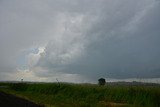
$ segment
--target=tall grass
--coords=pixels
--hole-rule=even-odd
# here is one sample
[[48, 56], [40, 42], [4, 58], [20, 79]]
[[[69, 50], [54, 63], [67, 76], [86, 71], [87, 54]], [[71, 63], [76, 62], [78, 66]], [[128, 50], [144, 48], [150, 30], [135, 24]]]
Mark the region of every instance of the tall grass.
[[21, 83], [18, 83], [14, 84], [9, 84], [10, 89], [13, 90], [18, 93], [38, 102], [47, 104], [48, 105], [56, 105], [59, 107], [72, 107], [70, 106], [77, 107], [105, 107], [110, 104], [115, 103], [119, 104], [124, 104], [123, 106], [147, 107], [160, 107], [160, 87], [156, 86], [107, 86], [103, 86], [84, 84], [72, 84], [62, 83], [61, 83], [60, 87], [58, 84], [54, 83], [45, 83], [33, 84]]

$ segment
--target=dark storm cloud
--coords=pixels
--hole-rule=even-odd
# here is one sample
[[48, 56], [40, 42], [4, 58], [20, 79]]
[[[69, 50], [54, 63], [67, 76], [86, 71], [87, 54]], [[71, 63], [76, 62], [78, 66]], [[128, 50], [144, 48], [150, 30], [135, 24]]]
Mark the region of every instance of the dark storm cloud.
[[0, 12], [1, 17], [0, 20], [0, 46], [1, 54], [0, 59], [1, 75], [7, 72], [14, 75], [13, 69], [16, 69], [16, 57], [20, 55], [23, 50], [26, 50], [32, 47], [44, 47], [44, 51], [30, 55], [29, 64], [29, 68], [36, 77], [45, 77], [47, 78], [52, 77], [57, 73], [72, 74], [78, 74], [92, 79], [100, 77], [121, 78], [133, 78], [137, 77], [146, 78], [160, 77], [160, 56], [159, 58], [160, 50], [159, 48], [160, 44], [160, 20], [159, 22], [160, 17], [159, 12], [160, 8], [160, 4], [158, 0], [136, 0], [132, 1], [124, 0], [118, 1], [120, 0], [111, 1], [113, 0], [66, 0], [28, 1], [1, 1]]

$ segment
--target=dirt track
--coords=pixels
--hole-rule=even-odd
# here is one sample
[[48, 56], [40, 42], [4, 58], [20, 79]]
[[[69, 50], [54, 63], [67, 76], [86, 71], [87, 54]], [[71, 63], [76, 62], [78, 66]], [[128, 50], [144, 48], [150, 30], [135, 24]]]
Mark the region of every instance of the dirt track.
[[45, 107], [42, 105], [38, 105], [30, 101], [26, 100], [22, 98], [20, 98], [16, 96], [2, 92], [0, 90], [0, 107]]

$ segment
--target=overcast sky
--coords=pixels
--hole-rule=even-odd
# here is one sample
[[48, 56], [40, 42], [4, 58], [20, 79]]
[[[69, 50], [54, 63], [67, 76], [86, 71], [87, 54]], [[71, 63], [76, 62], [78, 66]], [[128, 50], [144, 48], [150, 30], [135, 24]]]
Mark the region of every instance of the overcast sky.
[[22, 78], [28, 81], [56, 81], [57, 77], [59, 81], [72, 82], [88, 82], [97, 81], [99, 77], [108, 78], [120, 79], [137, 78], [146, 78], [144, 79], [160, 78], [160, 13], [159, 15], [160, 7], [160, 0], [0, 0], [0, 80], [19, 80]]

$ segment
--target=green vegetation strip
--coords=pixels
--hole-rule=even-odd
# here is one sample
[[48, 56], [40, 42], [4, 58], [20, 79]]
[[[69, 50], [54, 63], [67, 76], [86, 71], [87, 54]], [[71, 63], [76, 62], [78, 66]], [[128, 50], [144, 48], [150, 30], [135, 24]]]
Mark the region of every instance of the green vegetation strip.
[[25, 83], [0, 83], [0, 86], [5, 86], [9, 88], [0, 88], [0, 90], [17, 95], [23, 97], [24, 97], [35, 102], [39, 104], [44, 104], [49, 107], [160, 107], [160, 87], [158, 86], [102, 86], [87, 84], [72, 84], [62, 83], [61, 83], [60, 87], [58, 84], [54, 83], [35, 83], [31, 84]]

